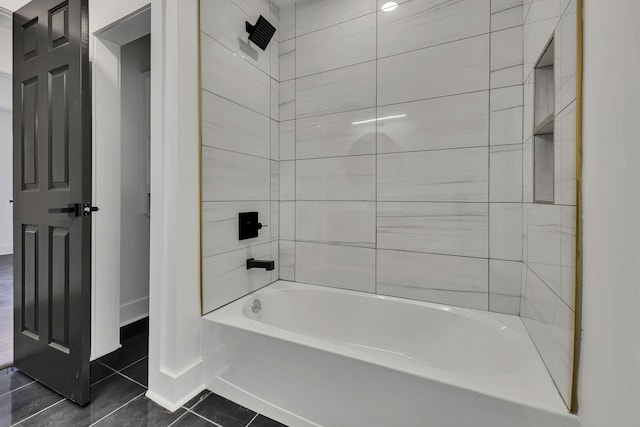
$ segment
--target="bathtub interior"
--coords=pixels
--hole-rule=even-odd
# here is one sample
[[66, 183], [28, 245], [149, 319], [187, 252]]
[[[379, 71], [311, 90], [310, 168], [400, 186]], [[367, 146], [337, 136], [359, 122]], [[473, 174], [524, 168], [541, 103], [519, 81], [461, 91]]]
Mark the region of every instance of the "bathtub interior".
[[[279, 281], [205, 316], [206, 321], [275, 338], [282, 341], [320, 350], [429, 380], [490, 396], [499, 400], [554, 413], [566, 415], [568, 411], [520, 318], [514, 316], [344, 290], [284, 281]], [[260, 301], [259, 310], [254, 310], [256, 301]]]

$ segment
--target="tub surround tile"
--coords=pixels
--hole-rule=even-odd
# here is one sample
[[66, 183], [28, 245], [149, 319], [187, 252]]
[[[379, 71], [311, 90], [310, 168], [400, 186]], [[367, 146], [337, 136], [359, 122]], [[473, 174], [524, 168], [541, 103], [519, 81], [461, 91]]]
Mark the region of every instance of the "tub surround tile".
[[370, 14], [352, 20], [301, 36], [296, 39], [296, 77], [301, 77], [347, 66], [369, 61], [376, 59], [376, 14]]
[[484, 148], [468, 148], [464, 149], [430, 151], [422, 152], [378, 155], [377, 170], [378, 181], [377, 185], [378, 201], [429, 201], [452, 202], [488, 202], [488, 150]]
[[280, 184], [280, 188], [279, 195], [280, 200], [287, 200], [291, 201], [295, 200], [295, 188], [296, 184], [295, 179], [295, 161], [279, 161], [280, 178], [279, 180]]
[[273, 78], [271, 78], [270, 103], [270, 118], [277, 121], [280, 120], [280, 83]]
[[291, 39], [279, 43], [279, 77], [280, 81], [285, 81], [293, 79], [296, 77], [295, 74], [296, 48], [295, 39]]
[[270, 133], [271, 133], [270, 138], [270, 156], [271, 160], [279, 160], [279, 141], [280, 137], [279, 132], [279, 123], [275, 120], [271, 120]]
[[203, 90], [202, 95], [202, 123], [203, 127], [202, 144], [209, 147], [217, 148], [266, 158], [270, 158], [270, 138], [271, 120], [267, 117], [216, 95]]
[[523, 175], [522, 162], [522, 144], [514, 145], [496, 146], [490, 147], [490, 202], [522, 202], [522, 179]]
[[303, 159], [371, 154], [376, 154], [376, 124], [372, 120], [376, 118], [376, 108], [305, 118], [296, 120], [296, 158]]
[[[245, 13], [253, 20], [257, 20], [260, 15], [267, 17], [272, 16], [273, 18], [270, 2], [269, 0], [231, 0]], [[275, 23], [275, 21], [271, 23]]]
[[353, 156], [345, 157], [305, 160], [296, 161], [296, 200], [337, 200], [370, 201], [375, 200], [375, 180], [376, 160], [375, 156]]
[[518, 85], [510, 87], [491, 90], [491, 102], [490, 125], [491, 132], [490, 145], [522, 144], [523, 140], [523, 85]]
[[270, 200], [270, 188], [271, 160], [208, 147], [202, 147], [202, 195], [203, 201], [229, 201]]
[[280, 220], [281, 224], [280, 231], [280, 239], [293, 241], [295, 240], [296, 214], [296, 202], [290, 201], [280, 201]]
[[203, 299], [204, 313], [207, 313], [260, 288], [272, 282], [270, 273], [262, 269], [246, 270], [246, 260], [252, 258], [266, 260], [271, 260], [271, 243], [267, 243], [245, 248], [235, 251], [209, 257], [203, 258]]
[[523, 15], [524, 11], [523, 0], [491, 0], [491, 30], [496, 31], [517, 26], [523, 26]]
[[575, 53], [577, 50], [577, 4], [575, 0], [572, 0], [568, 8], [562, 17], [556, 29], [554, 42], [555, 50], [554, 70], [555, 74], [555, 111], [560, 112], [566, 108], [571, 103], [576, 100], [576, 90], [577, 58]]
[[372, 13], [376, 11], [376, 0], [352, 0], [348, 1], [340, 0], [325, 0], [321, 1], [307, 0], [303, 0], [296, 3], [296, 35], [299, 36], [351, 20]]
[[279, 27], [276, 32], [274, 36], [280, 42], [292, 39], [295, 37], [296, 27], [296, 3], [292, 3], [279, 7]]
[[296, 138], [296, 121], [293, 120], [279, 122], [279, 143], [280, 149], [279, 156], [279, 160], [294, 160], [296, 156], [296, 146], [295, 142]]
[[489, 32], [490, 0], [464, 0], [453, 2], [444, 2], [440, 0], [415, 0], [399, 4], [396, 10], [390, 13], [378, 11], [378, 58], [402, 53], [475, 36]]
[[270, 115], [270, 96], [271, 88], [269, 76], [243, 59], [233, 52], [203, 33], [201, 38], [202, 58], [202, 87], [206, 90], [244, 106], [266, 116]]
[[299, 242], [311, 242], [375, 248], [376, 240], [376, 204], [372, 202], [329, 202], [297, 201], [295, 207], [295, 214], [296, 226], [295, 239]]
[[378, 202], [377, 207], [377, 247], [381, 249], [389, 249], [418, 252], [488, 258], [488, 205], [483, 203], [435, 203], [413, 202]]
[[299, 282], [373, 293], [375, 292], [375, 276], [376, 254], [374, 249], [303, 242], [296, 242], [295, 249], [295, 279]]
[[351, 66], [308, 76], [296, 80], [296, 113], [298, 118], [370, 108], [376, 106], [376, 61]]
[[522, 278], [523, 263], [519, 262], [498, 260], [491, 259], [489, 262], [489, 311], [515, 315], [520, 315], [520, 310]]
[[522, 84], [523, 78], [523, 55], [522, 51], [523, 37], [523, 31], [521, 26], [516, 27], [491, 33], [491, 88], [496, 88]]
[[270, 161], [270, 200], [275, 201], [279, 200], [280, 196], [279, 195], [280, 184], [279, 161]]
[[518, 261], [522, 261], [522, 203], [490, 203], [490, 257], [496, 259]]
[[271, 235], [269, 229], [260, 230], [258, 238], [239, 241], [238, 236], [239, 223], [238, 216], [239, 212], [259, 212], [259, 221], [265, 224], [272, 225], [270, 201], [261, 201], [257, 202], [205, 202], [202, 207], [203, 237], [202, 255], [206, 257], [232, 251], [259, 244], [263, 244], [271, 241]]
[[486, 146], [489, 132], [488, 119], [489, 91], [480, 92], [378, 107], [378, 118], [395, 117], [390, 119], [377, 122], [377, 141], [378, 153], [388, 153], [483, 146]]
[[575, 206], [577, 198], [576, 191], [576, 105], [577, 103], [573, 102], [557, 115], [555, 121], [555, 138], [554, 142], [555, 158], [554, 183], [554, 189], [555, 203], [558, 204]]
[[523, 321], [555, 382], [564, 400], [569, 404], [571, 390], [573, 347], [573, 332], [574, 312], [553, 292], [537, 276], [533, 271], [528, 270], [527, 275], [526, 292], [523, 296], [523, 302], [521, 310]]
[[[259, 69], [269, 76], [271, 68], [270, 57], [271, 54], [270, 49], [263, 51], [248, 41], [246, 35], [245, 21], [253, 21], [253, 18], [246, 13], [235, 3], [229, 0], [222, 1], [203, 1], [201, 4], [201, 30], [206, 34], [230, 50], [246, 62]], [[268, 3], [264, 14], [264, 17], [270, 17]], [[255, 3], [263, 3], [261, 0]]]
[[293, 120], [295, 118], [296, 110], [296, 81], [294, 80], [279, 83], [279, 114], [278, 119], [281, 121]]
[[523, 32], [524, 36], [523, 41], [524, 77], [529, 76], [545, 46], [550, 39], [557, 25], [562, 14], [562, 6], [560, 1], [550, 0], [539, 0], [532, 3], [529, 13], [524, 21]]
[[[377, 60], [378, 70], [378, 76], [377, 81], [378, 105], [385, 105], [476, 91], [488, 89], [489, 74], [489, 35], [484, 35]], [[429, 70], [428, 79], [425, 75], [425, 70]]]
[[295, 247], [296, 245], [294, 241], [280, 240], [279, 245], [279, 257], [280, 263], [279, 274], [279, 278], [283, 280], [294, 281], [296, 280], [295, 275]]
[[488, 260], [484, 259], [384, 250], [378, 249], [377, 254], [377, 293], [386, 295], [485, 310], [488, 310]]

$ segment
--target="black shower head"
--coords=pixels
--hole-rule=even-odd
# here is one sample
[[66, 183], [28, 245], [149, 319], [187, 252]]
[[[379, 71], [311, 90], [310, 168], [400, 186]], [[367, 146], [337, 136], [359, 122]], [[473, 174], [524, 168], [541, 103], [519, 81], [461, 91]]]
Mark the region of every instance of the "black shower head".
[[263, 50], [265, 50], [274, 34], [276, 32], [276, 28], [270, 23], [261, 15], [255, 25], [252, 25], [248, 22], [246, 22], [246, 30], [249, 34], [249, 40], [255, 44]]

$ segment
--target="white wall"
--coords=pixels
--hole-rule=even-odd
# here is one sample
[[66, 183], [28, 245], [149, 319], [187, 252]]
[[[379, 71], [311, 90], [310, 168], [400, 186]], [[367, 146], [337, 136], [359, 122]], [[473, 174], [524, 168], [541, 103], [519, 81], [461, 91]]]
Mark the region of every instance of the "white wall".
[[640, 109], [640, 87], [637, 82], [640, 65], [640, 31], [637, 20], [640, 15], [640, 3], [636, 0], [623, 0], [604, 2], [592, 0], [585, 3], [584, 145], [584, 266], [583, 347], [580, 382], [580, 411], [583, 427], [634, 427], [640, 425], [640, 281], [638, 270], [640, 255], [640, 146], [638, 142]]
[[150, 67], [150, 36], [146, 36], [121, 47], [121, 145], [121, 200], [120, 271], [120, 324], [125, 325], [148, 315], [149, 275], [149, 217], [145, 213], [144, 206], [147, 198], [146, 169], [148, 162], [145, 143], [149, 132], [147, 119], [148, 97], [145, 79]]
[[13, 74], [12, 65], [12, 18], [10, 10], [3, 9], [0, 2], [0, 73], [9, 74]]

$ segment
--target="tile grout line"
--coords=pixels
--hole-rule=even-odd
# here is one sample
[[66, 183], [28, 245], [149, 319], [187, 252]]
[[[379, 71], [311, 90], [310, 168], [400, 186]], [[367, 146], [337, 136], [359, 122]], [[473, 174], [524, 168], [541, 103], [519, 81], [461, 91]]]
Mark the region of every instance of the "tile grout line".
[[250, 422], [246, 424], [245, 427], [249, 427], [254, 420], [261, 414], [257, 413], [256, 413], [254, 417], [249, 421]]
[[31, 415], [23, 419], [18, 421], [15, 423], [11, 425], [11, 427], [16, 426], [17, 426], [34, 417], [61, 403], [67, 400], [68, 399], [62, 398], [60, 400], [50, 405]]
[[378, 212], [378, 163], [379, 157], [378, 140], [379, 122], [377, 119], [379, 118], [378, 101], [378, 83], [379, 47], [379, 41], [378, 37], [379, 31], [379, 16], [376, 2], [375, 33], [375, 56], [376, 60], [375, 65], [375, 118], [375, 145], [374, 149], [376, 154], [375, 159], [374, 184], [375, 210], [374, 235], [375, 242], [374, 245], [374, 270], [373, 274], [374, 278], [374, 293], [378, 295]]
[[0, 394], [0, 398], [4, 397], [24, 388], [36, 383], [36, 381], [32, 381], [28, 383], [14, 389], [2, 394]]
[[110, 416], [114, 414], [126, 406], [130, 403], [139, 398], [142, 396], [144, 396], [145, 392], [144, 392], [137, 395], [128, 401], [109, 413], [104, 416], [88, 426], [92, 427], [96, 425]]
[[293, 270], [292, 274], [294, 283], [296, 280], [296, 275], [297, 267], [296, 263], [297, 235], [297, 205], [298, 201], [297, 188], [297, 138], [298, 119], [297, 96], [298, 81], [297, 76], [297, 63], [298, 59], [297, 46], [298, 39], [297, 30], [297, 3], [293, 3], [293, 9], [294, 17], [293, 21], [294, 29], [293, 49], [294, 55], [294, 61], [293, 65], [294, 69], [294, 109], [294, 141], [293, 154], [294, 158], [293, 185], [294, 210], [293, 213], [293, 231], [294, 235], [293, 248]]
[[192, 414], [204, 420], [209, 422], [218, 427], [224, 427], [214, 421], [209, 419], [202, 415], [192, 410], [188, 410], [187, 412]]

